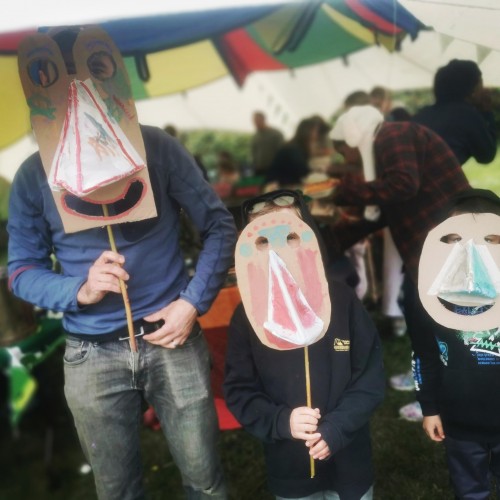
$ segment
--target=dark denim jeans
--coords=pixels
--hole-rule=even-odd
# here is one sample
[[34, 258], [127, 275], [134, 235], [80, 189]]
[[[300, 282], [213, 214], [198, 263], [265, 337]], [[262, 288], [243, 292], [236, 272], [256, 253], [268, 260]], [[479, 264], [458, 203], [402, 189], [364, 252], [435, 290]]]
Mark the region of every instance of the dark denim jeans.
[[74, 419], [83, 451], [93, 470], [98, 495], [101, 500], [126, 500], [145, 498], [143, 486], [139, 433], [142, 419], [141, 394], [155, 409], [172, 455], [181, 472], [183, 482], [188, 499], [208, 498], [227, 499], [226, 489], [217, 452], [218, 424], [210, 386], [210, 358], [208, 348], [201, 330], [197, 324], [186, 343], [172, 350], [153, 345], [138, 337], [138, 353], [131, 353], [128, 341], [113, 341], [102, 343], [94, 343], [69, 336], [66, 343], [65, 362], [65, 395]]
[[[294, 499], [295, 500], [340, 500], [340, 496], [334, 491], [321, 491], [323, 492], [318, 492], [311, 495]], [[373, 500], [373, 486], [359, 499], [362, 500]], [[283, 497], [275, 496], [276, 500], [290, 500]]]
[[[449, 472], [456, 499], [463, 500], [487, 500], [492, 497], [494, 487], [497, 491], [497, 498], [500, 498], [500, 442], [479, 442], [458, 440], [447, 436], [444, 442]], [[492, 489], [491, 479], [494, 479], [495, 485]]]

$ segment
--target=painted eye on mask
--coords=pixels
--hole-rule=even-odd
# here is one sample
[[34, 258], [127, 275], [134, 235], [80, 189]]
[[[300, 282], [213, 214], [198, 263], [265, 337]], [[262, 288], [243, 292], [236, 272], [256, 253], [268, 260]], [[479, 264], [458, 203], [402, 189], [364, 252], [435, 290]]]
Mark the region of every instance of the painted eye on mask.
[[117, 70], [117, 66], [115, 61], [111, 55], [103, 51], [101, 51], [92, 54], [89, 58], [87, 64], [89, 70], [93, 77], [101, 81], [109, 80], [115, 76]]
[[59, 76], [58, 70], [56, 65], [51, 59], [44, 58], [32, 60], [28, 66], [28, 75], [32, 82], [37, 86], [44, 88], [50, 87], [53, 84], [58, 80]]

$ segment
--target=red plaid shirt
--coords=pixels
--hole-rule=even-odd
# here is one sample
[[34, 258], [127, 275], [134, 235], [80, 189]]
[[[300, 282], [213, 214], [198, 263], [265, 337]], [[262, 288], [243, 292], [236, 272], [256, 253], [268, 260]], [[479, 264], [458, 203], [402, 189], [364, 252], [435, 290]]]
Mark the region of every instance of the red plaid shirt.
[[428, 232], [439, 222], [444, 208], [452, 195], [470, 187], [461, 166], [448, 146], [437, 134], [422, 126], [408, 122], [387, 122], [382, 124], [374, 142], [377, 179], [370, 182], [342, 182], [337, 188], [334, 200], [339, 205], [377, 205], [381, 208], [406, 268], [412, 278], [417, 282], [418, 263], [423, 244]]

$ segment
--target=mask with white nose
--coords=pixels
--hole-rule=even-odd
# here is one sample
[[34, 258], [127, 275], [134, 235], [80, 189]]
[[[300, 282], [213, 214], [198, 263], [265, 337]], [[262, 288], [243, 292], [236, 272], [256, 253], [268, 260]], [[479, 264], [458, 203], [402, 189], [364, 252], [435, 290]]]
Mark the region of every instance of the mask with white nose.
[[439, 323], [447, 327], [465, 331], [474, 331], [491, 329], [500, 326], [500, 237], [500, 215], [488, 214], [464, 214], [448, 218], [429, 233], [424, 244], [419, 265], [419, 276], [418, 283], [420, 299], [427, 312]]

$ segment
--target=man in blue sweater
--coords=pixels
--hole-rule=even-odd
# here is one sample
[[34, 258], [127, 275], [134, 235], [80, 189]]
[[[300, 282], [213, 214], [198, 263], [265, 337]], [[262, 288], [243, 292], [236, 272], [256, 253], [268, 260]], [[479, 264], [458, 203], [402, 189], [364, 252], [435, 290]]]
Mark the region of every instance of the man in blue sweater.
[[[226, 490], [216, 449], [218, 427], [209, 381], [209, 351], [196, 318], [207, 311], [223, 283], [227, 269], [231, 264], [236, 234], [232, 217], [206, 181], [193, 159], [175, 140], [159, 129], [144, 126], [140, 129], [144, 143], [157, 217], [113, 225], [117, 251], [110, 251], [105, 227], [95, 227], [77, 232], [66, 232], [49, 185], [40, 154], [36, 153], [22, 164], [12, 184], [8, 221], [10, 286], [16, 295], [40, 307], [64, 312], [63, 325], [67, 335], [65, 356], [65, 395], [74, 419], [83, 450], [93, 469], [99, 499], [121, 499], [144, 498], [139, 443], [142, 397], [154, 407], [183, 480], [189, 498], [226, 498]], [[203, 245], [193, 278], [188, 275], [179, 243], [180, 214], [183, 209], [199, 230]], [[131, 349], [119, 280], [126, 283], [135, 329], [137, 352]], [[109, 204], [110, 214], [123, 212], [125, 199]], [[92, 208], [82, 198], [77, 207], [83, 212]], [[61, 267], [61, 273], [53, 270], [53, 253]]]

